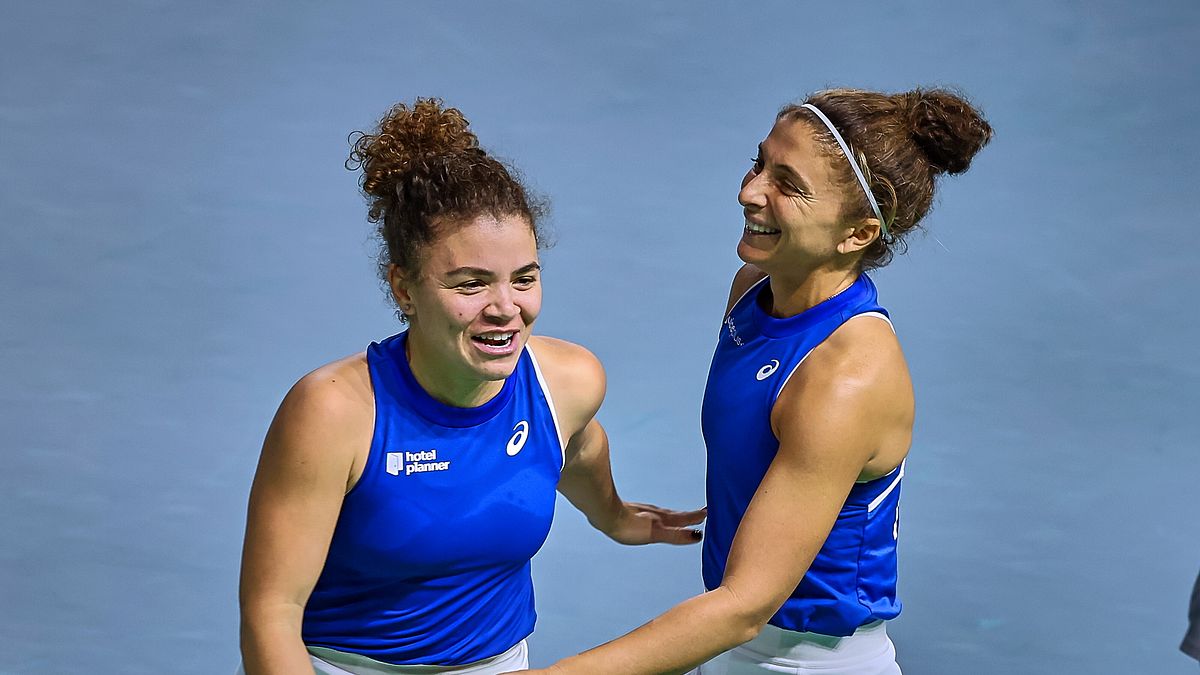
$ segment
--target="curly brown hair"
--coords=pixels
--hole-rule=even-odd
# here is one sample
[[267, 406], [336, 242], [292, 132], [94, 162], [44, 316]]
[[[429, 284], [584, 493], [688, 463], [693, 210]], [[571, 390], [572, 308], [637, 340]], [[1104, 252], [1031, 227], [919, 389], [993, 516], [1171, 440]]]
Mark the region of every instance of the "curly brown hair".
[[[959, 174], [968, 170], [972, 159], [989, 141], [994, 133], [990, 125], [963, 96], [944, 89], [918, 89], [895, 94], [841, 88], [820, 91], [804, 100], [824, 112], [851, 148], [852, 158], [863, 171], [886, 222], [886, 235], [881, 235], [866, 248], [859, 264], [864, 271], [888, 265], [895, 253], [905, 251], [905, 235], [914, 229], [932, 206], [936, 176], [944, 173]], [[844, 220], [859, 221], [875, 217], [848, 163], [842, 160], [832, 162], [839, 181], [846, 189]], [[830, 158], [844, 156], [832, 135], [812, 111], [792, 103], [781, 110], [776, 119], [803, 119], [811, 126], [815, 137]]]
[[389, 267], [394, 264], [408, 276], [419, 272], [422, 250], [447, 228], [467, 223], [484, 214], [499, 219], [515, 215], [528, 223], [540, 248], [546, 239], [539, 223], [548, 210], [545, 200], [533, 194], [523, 185], [516, 170], [484, 152], [461, 110], [445, 106], [438, 98], [419, 98], [410, 106], [399, 102], [386, 113], [372, 133], [355, 132], [350, 135], [351, 151], [345, 167], [361, 172], [360, 187], [369, 204], [368, 219], [376, 225], [381, 244], [378, 260], [380, 278], [386, 283]]

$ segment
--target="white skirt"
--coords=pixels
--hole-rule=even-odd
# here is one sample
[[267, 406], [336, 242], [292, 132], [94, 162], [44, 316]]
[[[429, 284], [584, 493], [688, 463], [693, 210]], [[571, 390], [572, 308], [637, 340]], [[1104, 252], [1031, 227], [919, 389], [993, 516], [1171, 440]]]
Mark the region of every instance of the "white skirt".
[[883, 620], [860, 627], [852, 636], [840, 637], [792, 631], [769, 625], [754, 639], [722, 654], [693, 670], [689, 675], [752, 675], [779, 674], [802, 675], [808, 674], [831, 675], [902, 675], [896, 660], [894, 646], [889, 638]]
[[[529, 668], [526, 640], [522, 641], [505, 652], [496, 656], [461, 666], [398, 665], [388, 664], [355, 654], [351, 654], [318, 647], [309, 647], [309, 654], [312, 665], [317, 675], [499, 675]], [[244, 669], [239, 667], [238, 675], [245, 675]]]

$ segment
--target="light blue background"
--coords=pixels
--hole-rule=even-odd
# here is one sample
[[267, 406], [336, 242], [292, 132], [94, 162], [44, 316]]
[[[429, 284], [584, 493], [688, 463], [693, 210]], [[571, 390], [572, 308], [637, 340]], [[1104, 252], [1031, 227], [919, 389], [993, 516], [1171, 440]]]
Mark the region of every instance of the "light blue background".
[[[308, 370], [397, 330], [373, 273], [373, 245], [354, 174], [343, 169], [349, 131], [368, 128], [392, 102], [433, 94], [465, 110], [487, 148], [514, 161], [553, 202], [557, 246], [545, 254], [545, 306], [538, 330], [590, 346], [607, 365], [611, 391], [601, 416], [613, 439], [615, 475], [626, 498], [692, 508], [704, 500], [698, 406], [741, 230], [737, 184], [780, 104], [832, 84], [898, 90], [921, 84], [958, 85], [984, 109], [997, 135], [967, 175], [949, 180], [911, 253], [875, 275], [912, 364], [920, 411], [903, 501], [901, 592], [906, 612], [890, 627], [906, 673], [1193, 673], [1196, 665], [1178, 653], [1188, 593], [1200, 562], [1197, 290], [1200, 5], [1194, 2], [825, 3], [785, 2], [96, 3], [61, 0], [6, 4], [0, 28], [0, 505], [0, 673], [226, 673], [238, 662], [236, 588], [245, 502], [263, 432], [288, 385]], [[549, 542], [534, 562], [541, 622], [531, 644], [538, 665], [617, 636], [700, 589], [698, 549], [626, 549], [606, 541], [563, 503]]]

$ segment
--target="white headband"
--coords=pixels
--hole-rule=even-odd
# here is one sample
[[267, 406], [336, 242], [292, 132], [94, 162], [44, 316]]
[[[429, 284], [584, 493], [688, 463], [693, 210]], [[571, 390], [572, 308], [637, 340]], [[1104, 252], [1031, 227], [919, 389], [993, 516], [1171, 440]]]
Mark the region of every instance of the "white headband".
[[882, 215], [878, 204], [859, 165], [855, 160], [848, 145], [832, 123], [818, 108], [811, 104], [805, 103], [800, 106], [808, 109], [816, 114], [832, 134], [846, 157], [869, 201], [871, 207], [880, 224], [884, 234], [888, 234], [888, 226]]

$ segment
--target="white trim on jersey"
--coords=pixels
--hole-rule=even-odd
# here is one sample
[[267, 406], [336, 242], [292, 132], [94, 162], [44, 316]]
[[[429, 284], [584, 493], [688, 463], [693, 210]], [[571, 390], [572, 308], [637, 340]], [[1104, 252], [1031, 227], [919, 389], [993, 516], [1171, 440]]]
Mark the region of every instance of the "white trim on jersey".
[[899, 484], [904, 475], [904, 472], [906, 460], [903, 460], [898, 468], [896, 476], [886, 489], [868, 504], [867, 512], [870, 513], [877, 509], [881, 504]]
[[560, 454], [562, 458], [562, 466], [565, 466], [565, 443], [563, 437], [552, 395], [549, 387], [543, 375], [531, 344], [527, 343], [525, 348], [528, 353], [535, 372], [536, 377], [546, 399], [551, 415], [560, 447]]
[[[799, 367], [811, 353], [811, 348], [796, 364], [784, 379], [782, 384], [776, 389], [774, 398], [771, 403], [774, 404], [782, 390]], [[870, 312], [865, 312], [849, 317], [842, 325], [858, 317], [869, 316], [878, 318], [884, 320], [895, 334], [895, 329], [889, 318], [884, 313], [872, 311]], [[817, 348], [814, 345], [813, 349]]]
[[894, 333], [896, 332], [893, 324], [888, 316], [880, 312], [866, 312], [850, 317], [847, 321], [863, 316], [869, 316], [881, 319], [888, 323]]
[[783, 380], [782, 384], [776, 388], [774, 396], [772, 400], [772, 407], [774, 405], [782, 391], [782, 390], [786, 385], [799, 367], [808, 357], [813, 350], [811, 349], [804, 354]]

